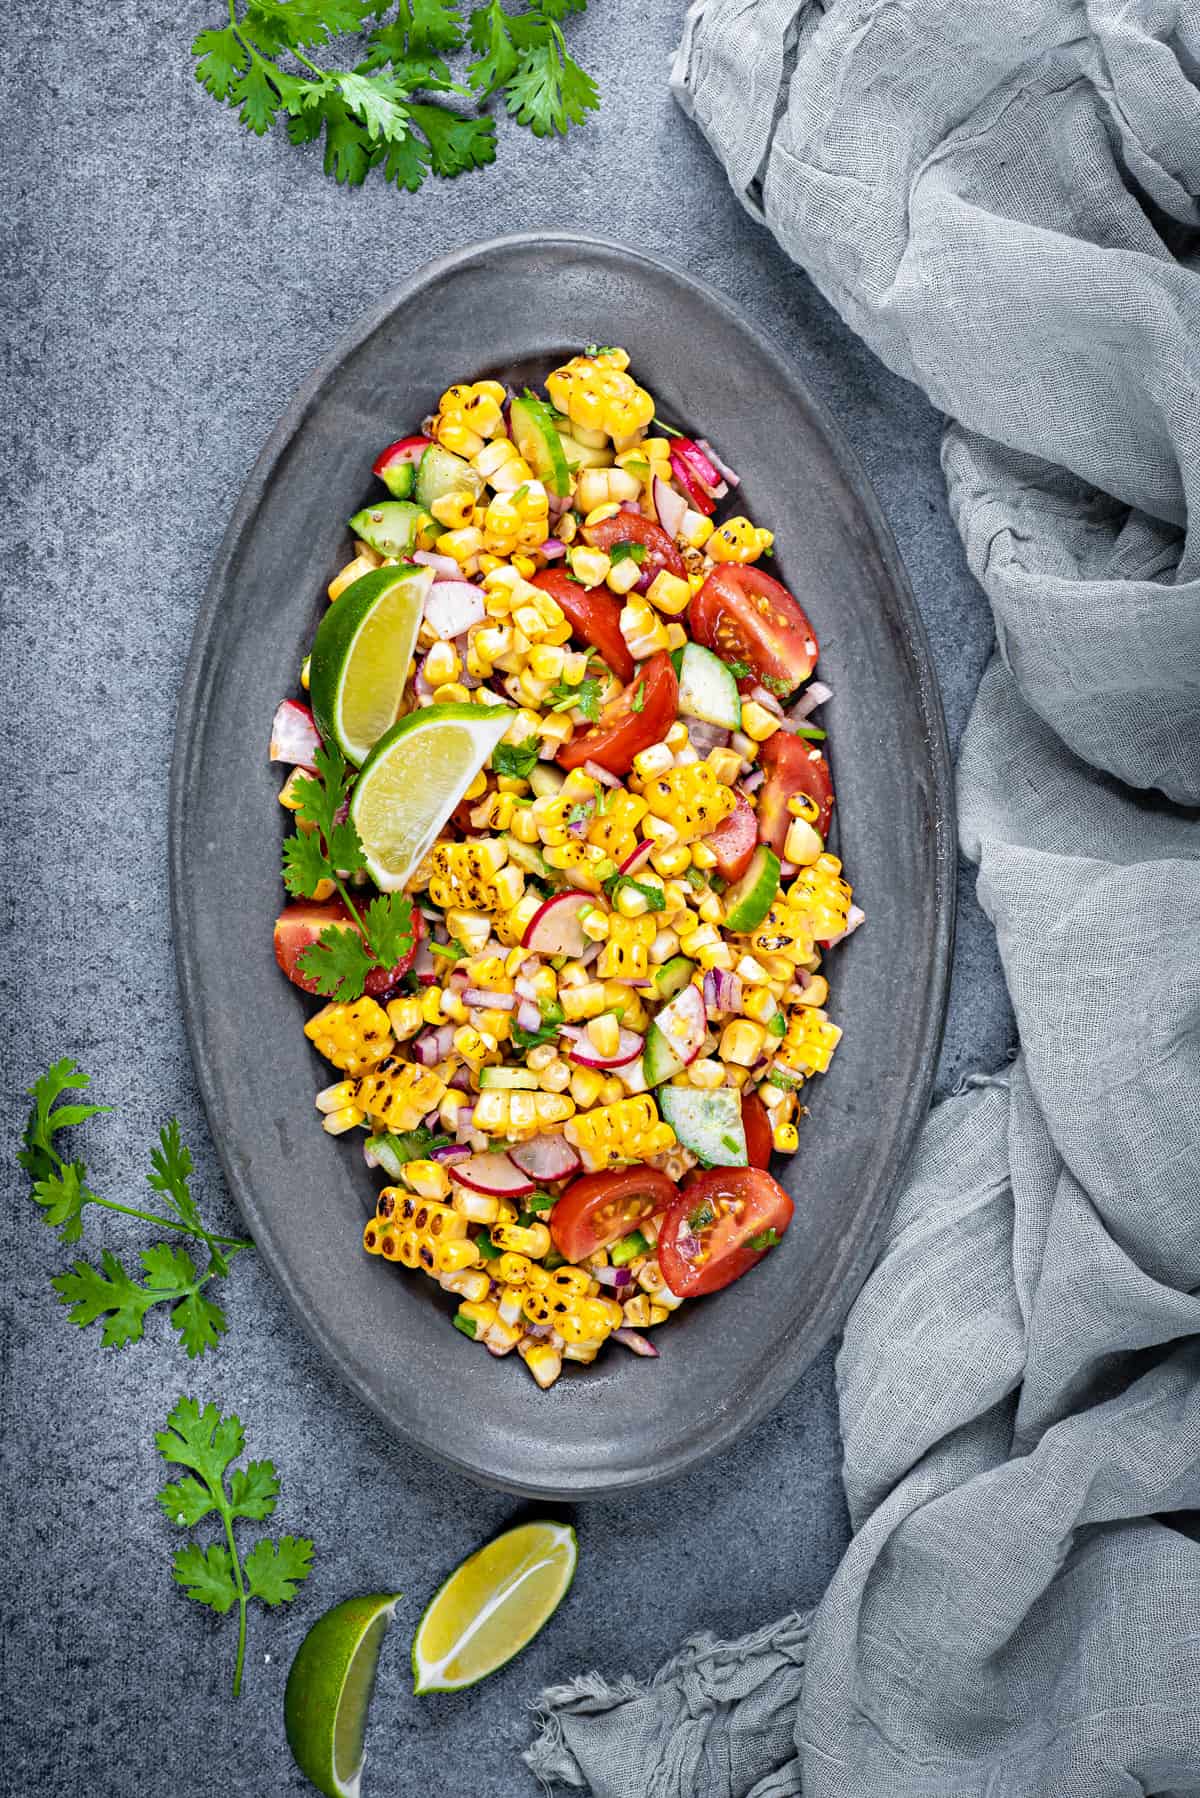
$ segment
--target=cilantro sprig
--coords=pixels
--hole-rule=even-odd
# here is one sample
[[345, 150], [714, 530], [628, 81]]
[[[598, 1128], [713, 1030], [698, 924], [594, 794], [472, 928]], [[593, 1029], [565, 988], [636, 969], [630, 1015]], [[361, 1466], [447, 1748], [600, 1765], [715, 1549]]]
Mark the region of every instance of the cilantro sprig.
[[603, 882], [604, 890], [610, 901], [615, 902], [617, 894], [624, 888], [629, 888], [641, 894], [646, 901], [648, 911], [655, 912], [664, 910], [666, 906], [665, 894], [661, 887], [652, 883], [639, 881], [632, 875], [618, 872]]
[[105, 1198], [89, 1187], [85, 1162], [64, 1157], [56, 1140], [61, 1133], [111, 1109], [103, 1105], [63, 1101], [69, 1093], [88, 1088], [91, 1079], [70, 1058], [58, 1061], [27, 1090], [34, 1101], [17, 1160], [32, 1178], [32, 1197], [64, 1245], [78, 1242], [83, 1234], [83, 1214], [90, 1205], [129, 1216], [188, 1237], [201, 1245], [207, 1260], [202, 1268], [180, 1243], [157, 1243], [139, 1253], [143, 1279], [136, 1279], [112, 1250], [102, 1250], [99, 1267], [82, 1258], [50, 1282], [73, 1322], [83, 1329], [103, 1319], [102, 1342], [120, 1348], [143, 1338], [145, 1316], [158, 1305], [169, 1306], [169, 1319], [190, 1358], [213, 1349], [228, 1327], [225, 1310], [204, 1292], [213, 1280], [227, 1276], [234, 1256], [252, 1245], [250, 1239], [222, 1235], [206, 1229], [190, 1185], [193, 1163], [174, 1118], [160, 1132], [159, 1145], [152, 1153], [148, 1184], [170, 1210], [151, 1211]]
[[303, 775], [295, 782], [296, 814], [299, 823], [306, 826], [284, 842], [283, 877], [288, 890], [295, 896], [311, 898], [329, 881], [341, 897], [353, 925], [326, 925], [316, 942], [300, 953], [297, 965], [322, 995], [345, 1002], [360, 996], [373, 970], [394, 968], [413, 947], [413, 921], [411, 899], [399, 893], [379, 894], [361, 910], [348, 889], [347, 877], [366, 868], [363, 846], [347, 808], [353, 772], [337, 748], [324, 743], [315, 753], [316, 776]]
[[561, 679], [557, 680], [546, 695], [546, 703], [551, 711], [564, 712], [578, 709], [586, 720], [593, 723], [599, 720], [601, 685], [600, 678], [588, 675], [577, 685], [573, 686]]
[[491, 758], [492, 770], [498, 776], [527, 780], [538, 760], [542, 742], [537, 736], [529, 736], [518, 745], [502, 743], [493, 750]]
[[[228, 0], [228, 23], [200, 32], [192, 44], [196, 78], [216, 101], [233, 109], [246, 129], [260, 138], [282, 119], [295, 145], [324, 139], [324, 170], [338, 182], [359, 186], [374, 167], [401, 190], [416, 192], [430, 173], [448, 179], [495, 161], [496, 121], [480, 108], [497, 94], [513, 117], [538, 135], [564, 134], [600, 104], [594, 81], [568, 53], [560, 21], [586, 7], [586, 0], [532, 0], [514, 14], [499, 0], [474, 7], [467, 26], [453, 0]], [[333, 39], [365, 35], [360, 57], [349, 67], [328, 67], [313, 58]], [[466, 49], [472, 52], [463, 81], [455, 79], [446, 58]]]
[[313, 1541], [284, 1534], [277, 1541], [263, 1536], [244, 1557], [240, 1553], [233, 1525], [240, 1519], [262, 1522], [273, 1516], [281, 1485], [276, 1469], [271, 1461], [251, 1461], [228, 1472], [246, 1448], [243, 1426], [237, 1415], [223, 1416], [214, 1404], [201, 1405], [191, 1397], [180, 1397], [154, 1442], [165, 1464], [190, 1470], [185, 1476], [164, 1486], [157, 1498], [166, 1520], [182, 1528], [192, 1529], [214, 1513], [220, 1519], [226, 1540], [203, 1549], [195, 1541], [177, 1550], [173, 1560], [173, 1577], [189, 1598], [223, 1616], [237, 1605], [239, 1617], [237, 1648], [232, 1687], [234, 1698], [240, 1695], [245, 1656], [248, 1605], [252, 1599], [272, 1607], [291, 1601], [311, 1570]]

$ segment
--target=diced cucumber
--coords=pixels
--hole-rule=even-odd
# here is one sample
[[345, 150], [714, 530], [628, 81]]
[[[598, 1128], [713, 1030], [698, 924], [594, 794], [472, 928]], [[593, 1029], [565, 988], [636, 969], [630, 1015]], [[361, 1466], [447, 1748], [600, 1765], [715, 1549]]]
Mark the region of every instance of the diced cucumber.
[[489, 1066], [481, 1069], [478, 1076], [480, 1090], [537, 1090], [539, 1082], [537, 1074], [527, 1069], [499, 1066]]
[[565, 775], [550, 762], [537, 761], [531, 771], [529, 777], [529, 784], [537, 798], [550, 798], [556, 795], [564, 783]]
[[742, 1122], [740, 1094], [737, 1089], [726, 1087], [710, 1090], [679, 1086], [665, 1086], [657, 1094], [661, 1115], [675, 1132], [678, 1142], [705, 1162], [715, 1166], [746, 1166], [748, 1162], [745, 1134]]
[[643, 1073], [648, 1087], [655, 1087], [670, 1079], [683, 1068], [684, 1062], [669, 1045], [665, 1035], [656, 1022], [652, 1022], [646, 1032], [643, 1056]]
[[543, 874], [545, 870], [540, 843], [536, 845], [525, 844], [509, 833], [504, 839], [509, 851], [509, 861], [527, 873]]
[[350, 530], [381, 556], [403, 560], [412, 553], [425, 514], [421, 506], [406, 500], [387, 500], [363, 509], [350, 520]]
[[622, 1267], [639, 1256], [649, 1252], [650, 1245], [639, 1229], [634, 1231], [614, 1244], [609, 1251], [610, 1262], [615, 1267]]
[[435, 444], [431, 444], [423, 453], [416, 473], [415, 497], [419, 505], [428, 511], [434, 502], [452, 492], [468, 490], [478, 499], [483, 490], [483, 478], [467, 461]]
[[779, 858], [769, 846], [759, 845], [745, 873], [725, 894], [724, 929], [736, 933], [744, 933], [757, 927], [766, 916], [778, 891], [781, 865]]
[[527, 390], [524, 396], [513, 400], [510, 409], [510, 428], [513, 441], [536, 478], [541, 481], [548, 491], [561, 498], [567, 497], [570, 491], [570, 471], [550, 407]]
[[415, 471], [411, 461], [396, 463], [384, 469], [380, 476], [392, 497], [396, 499], [408, 499], [413, 495]]
[[614, 453], [610, 444], [603, 447], [592, 447], [584, 445], [571, 435], [559, 429], [559, 440], [569, 469], [575, 471], [586, 468], [607, 467], [613, 465]]
[[722, 729], [738, 730], [741, 722], [741, 704], [735, 677], [717, 655], [697, 643], [689, 642], [683, 648], [679, 672], [678, 709], [683, 716], [695, 718]]
[[664, 1001], [672, 999], [690, 981], [696, 964], [684, 955], [676, 955], [658, 967], [653, 976], [654, 985], [658, 998]]

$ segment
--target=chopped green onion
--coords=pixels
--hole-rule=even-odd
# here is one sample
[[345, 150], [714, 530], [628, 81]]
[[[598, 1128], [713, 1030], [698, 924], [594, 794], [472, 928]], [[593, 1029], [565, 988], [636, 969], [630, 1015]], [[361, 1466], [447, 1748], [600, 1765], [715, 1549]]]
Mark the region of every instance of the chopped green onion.
[[610, 1262], [615, 1267], [622, 1267], [638, 1256], [648, 1252], [650, 1245], [639, 1230], [635, 1230], [617, 1243], [610, 1249]]

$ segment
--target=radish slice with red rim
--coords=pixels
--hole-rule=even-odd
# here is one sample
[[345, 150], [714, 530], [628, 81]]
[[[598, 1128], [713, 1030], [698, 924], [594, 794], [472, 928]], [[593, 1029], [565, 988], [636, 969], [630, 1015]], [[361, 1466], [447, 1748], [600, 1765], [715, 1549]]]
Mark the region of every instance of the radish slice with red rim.
[[491, 1196], [517, 1197], [525, 1195], [534, 1190], [535, 1183], [514, 1164], [507, 1153], [489, 1151], [471, 1155], [468, 1159], [451, 1165], [448, 1170], [452, 1179], [474, 1191]]
[[315, 754], [322, 741], [311, 710], [307, 705], [287, 698], [278, 707], [273, 718], [268, 759], [306, 767], [315, 766]]
[[577, 1171], [581, 1164], [578, 1156], [570, 1143], [561, 1135], [551, 1133], [514, 1147], [510, 1152], [510, 1157], [518, 1168], [536, 1182], [556, 1182], [569, 1177]]
[[556, 894], [546, 901], [532, 919], [525, 932], [523, 946], [543, 955], [565, 955], [572, 958], [579, 958], [589, 945], [582, 929], [582, 918], [597, 902], [593, 894], [575, 891]]

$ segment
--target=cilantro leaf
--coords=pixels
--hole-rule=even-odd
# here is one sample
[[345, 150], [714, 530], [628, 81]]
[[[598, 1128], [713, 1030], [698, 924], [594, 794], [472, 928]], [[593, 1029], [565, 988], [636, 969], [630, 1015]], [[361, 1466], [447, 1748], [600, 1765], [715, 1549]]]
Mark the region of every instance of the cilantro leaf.
[[761, 684], [775, 696], [782, 699], [790, 695], [796, 683], [786, 677], [767, 674], [761, 678]]
[[538, 760], [541, 744], [539, 737], [530, 735], [519, 745], [502, 743], [492, 752], [491, 763], [493, 771], [499, 776], [527, 780]]
[[520, 59], [509, 28], [508, 17], [498, 0], [491, 0], [490, 4], [474, 9], [470, 22], [470, 42], [477, 55], [468, 70], [468, 82], [481, 97], [486, 97], [502, 86], [516, 73]]
[[400, 140], [393, 140], [389, 146], [383, 164], [386, 179], [405, 191], [416, 192], [422, 184], [429, 166], [430, 156], [428, 147], [424, 140], [414, 133]]
[[54, 1147], [54, 1137], [61, 1129], [73, 1127], [111, 1109], [107, 1106], [88, 1104], [59, 1105], [58, 1100], [68, 1091], [86, 1088], [90, 1083], [90, 1077], [81, 1071], [72, 1059], [62, 1059], [52, 1065], [27, 1091], [34, 1101], [26, 1126], [22, 1146], [17, 1155], [18, 1162], [36, 1181], [46, 1178], [64, 1166]]
[[366, 977], [377, 966], [357, 930], [327, 925], [321, 932], [317, 942], [304, 949], [297, 959], [297, 965], [305, 977], [313, 981], [318, 994], [347, 1003], [362, 994]]
[[224, 102], [229, 98], [236, 80], [242, 75], [248, 64], [248, 52], [231, 27], [202, 31], [192, 42], [192, 53], [198, 60], [194, 73], [196, 78], [217, 101]]
[[178, 1120], [173, 1118], [161, 1129], [159, 1147], [151, 1152], [151, 1173], [146, 1177], [150, 1187], [168, 1198], [182, 1221], [198, 1234], [204, 1234], [197, 1205], [192, 1195], [189, 1182], [193, 1169], [191, 1153], [182, 1142]]
[[630, 709], [635, 714], [641, 713], [645, 704], [645, 683], [644, 679], [638, 682], [631, 696]]
[[338, 86], [347, 107], [362, 123], [369, 139], [389, 142], [401, 140], [409, 134], [411, 113], [403, 103], [406, 91], [392, 77], [351, 72], [338, 76]]
[[597, 722], [600, 710], [600, 682], [597, 677], [586, 676], [582, 683], [572, 686], [561, 679], [557, 680], [551, 688], [546, 699], [549, 709], [558, 712], [569, 711], [577, 708], [588, 722]]
[[413, 945], [412, 902], [405, 894], [393, 893], [379, 895], [371, 901], [364, 914], [364, 921], [368, 943], [377, 963], [386, 969], [391, 969], [407, 955]]
[[753, 672], [749, 664], [743, 660], [737, 660], [726, 663], [726, 666], [735, 679], [743, 679], [750, 678]]
[[44, 1207], [44, 1220], [50, 1227], [59, 1229], [61, 1239], [66, 1245], [80, 1240], [82, 1233], [82, 1212], [87, 1203], [94, 1198], [84, 1183], [84, 1163], [72, 1163], [64, 1166], [61, 1174], [55, 1172], [33, 1183], [32, 1194], [35, 1202]]
[[609, 550], [610, 560], [614, 566], [625, 560], [632, 560], [640, 567], [644, 561], [646, 554], [646, 545], [637, 541], [629, 540], [614, 543]]
[[241, 123], [256, 136], [262, 136], [269, 130], [280, 104], [278, 94], [268, 78], [266, 67], [258, 60], [252, 62], [244, 74], [233, 83], [229, 97], [232, 103], [240, 105], [239, 118]]
[[768, 1036], [782, 1038], [786, 1031], [786, 1025], [784, 1014], [777, 1010], [767, 1021], [765, 1028]]
[[286, 1534], [276, 1542], [264, 1537], [242, 1558], [233, 1529], [236, 1519], [264, 1520], [273, 1514], [281, 1483], [271, 1461], [255, 1461], [229, 1471], [245, 1450], [244, 1430], [237, 1415], [223, 1416], [212, 1403], [201, 1408], [195, 1399], [181, 1396], [154, 1442], [165, 1463], [186, 1468], [199, 1477], [172, 1481], [158, 1493], [158, 1503], [167, 1521], [190, 1529], [216, 1511], [223, 1524], [227, 1541], [203, 1549], [194, 1542], [178, 1550], [173, 1559], [173, 1575], [188, 1597], [223, 1616], [238, 1606], [239, 1628], [233, 1687], [235, 1698], [241, 1691], [248, 1605], [253, 1598], [270, 1607], [292, 1600], [311, 1569], [313, 1542]]
[[312, 897], [319, 889], [321, 881], [333, 878], [334, 870], [316, 833], [308, 834], [297, 832], [285, 840], [283, 851], [284, 862], [283, 879], [288, 891], [297, 897]]
[[248, 1596], [258, 1598], [267, 1605], [273, 1607], [292, 1600], [311, 1570], [313, 1547], [311, 1540], [285, 1535], [277, 1543], [267, 1539], [260, 1540], [245, 1558], [243, 1564]]
[[144, 1314], [156, 1301], [157, 1295], [137, 1285], [116, 1256], [107, 1249], [102, 1253], [100, 1270], [85, 1260], [76, 1261], [71, 1270], [54, 1277], [51, 1283], [64, 1305], [70, 1306], [70, 1320], [83, 1329], [104, 1317], [103, 1341], [106, 1346], [121, 1347], [142, 1339]]
[[749, 1249], [757, 1253], [778, 1246], [781, 1239], [774, 1227], [768, 1227], [748, 1241]]
[[410, 109], [414, 122], [428, 142], [433, 173], [445, 178], [453, 178], [462, 172], [483, 167], [495, 161], [495, 122], [489, 118], [473, 118], [456, 114], [443, 106], [415, 102]]
[[173, 1576], [189, 1597], [220, 1615], [226, 1614], [238, 1600], [233, 1574], [233, 1560], [227, 1548], [216, 1543], [203, 1552], [198, 1545], [190, 1544], [176, 1551], [173, 1561]]
[[522, 56], [517, 70], [505, 86], [505, 98], [508, 111], [537, 135], [565, 134], [571, 124], [582, 125], [588, 111], [599, 107], [599, 95], [595, 82], [568, 53], [559, 26], [551, 24], [551, 34], [545, 41], [531, 45]]

